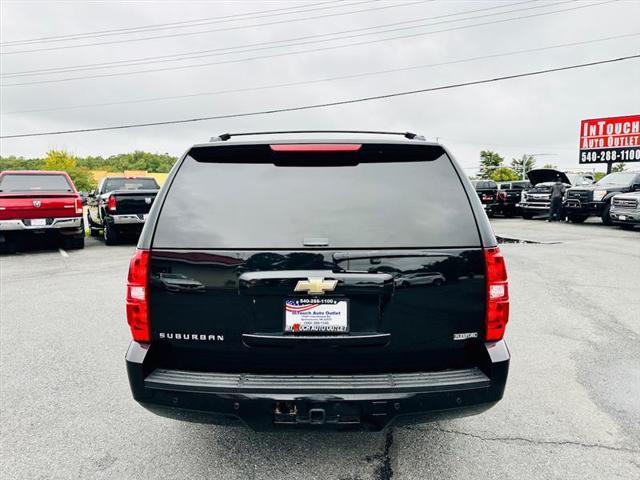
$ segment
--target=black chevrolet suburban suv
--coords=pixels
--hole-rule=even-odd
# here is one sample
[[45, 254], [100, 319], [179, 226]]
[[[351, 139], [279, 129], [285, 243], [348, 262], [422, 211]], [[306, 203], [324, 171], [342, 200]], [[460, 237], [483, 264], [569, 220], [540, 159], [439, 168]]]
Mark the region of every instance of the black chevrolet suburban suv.
[[[130, 264], [125, 307], [133, 338], [125, 358], [133, 398], [150, 411], [173, 418], [216, 424], [240, 421], [254, 429], [317, 428], [380, 430], [395, 421], [414, 422], [480, 413], [503, 398], [510, 356], [503, 338], [510, 310], [505, 264], [480, 201], [462, 169], [442, 145], [427, 142], [412, 134], [334, 134], [331, 140], [317, 139], [318, 134], [293, 132], [288, 135], [226, 134], [211, 142], [192, 146], [174, 167], [153, 206]], [[440, 281], [396, 281], [423, 276]]]

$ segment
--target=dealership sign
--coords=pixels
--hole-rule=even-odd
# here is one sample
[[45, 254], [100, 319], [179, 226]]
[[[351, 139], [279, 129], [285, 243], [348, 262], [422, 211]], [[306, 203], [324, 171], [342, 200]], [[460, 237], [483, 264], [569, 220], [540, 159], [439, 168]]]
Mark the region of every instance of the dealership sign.
[[596, 163], [627, 162], [640, 161], [640, 115], [625, 116], [584, 120], [581, 123], [580, 140], [580, 156], [579, 163], [583, 164]]

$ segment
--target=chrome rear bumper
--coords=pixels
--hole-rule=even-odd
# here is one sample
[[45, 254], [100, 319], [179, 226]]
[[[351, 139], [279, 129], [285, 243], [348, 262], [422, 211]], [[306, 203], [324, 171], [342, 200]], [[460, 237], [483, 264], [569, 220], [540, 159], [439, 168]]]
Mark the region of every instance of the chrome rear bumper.
[[146, 214], [123, 214], [121, 215], [111, 215], [109, 216], [113, 224], [118, 225], [140, 224], [144, 224], [146, 219]]
[[80, 228], [82, 224], [82, 217], [61, 217], [57, 218], [46, 218], [46, 225], [31, 225], [31, 219], [22, 219], [0, 220], [0, 231], [18, 231], [41, 230], [63, 229]]

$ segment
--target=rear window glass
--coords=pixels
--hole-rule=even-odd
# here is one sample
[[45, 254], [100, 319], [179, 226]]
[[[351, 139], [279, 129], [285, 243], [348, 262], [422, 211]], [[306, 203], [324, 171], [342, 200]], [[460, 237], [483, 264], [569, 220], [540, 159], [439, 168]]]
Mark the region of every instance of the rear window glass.
[[476, 189], [484, 189], [497, 188], [497, 184], [493, 182], [485, 181], [476, 181], [471, 183], [475, 184], [474, 185]]
[[206, 161], [197, 161], [189, 155], [178, 171], [169, 190], [159, 217], [153, 243], [153, 248], [302, 248], [309, 247], [346, 248], [479, 246], [479, 236], [467, 196], [450, 160], [439, 146], [430, 161], [415, 161], [415, 154], [410, 157], [412, 161], [403, 161], [402, 149], [394, 148], [384, 161], [361, 161], [358, 165], [345, 166], [328, 163], [322, 166], [308, 166], [313, 162], [317, 165], [318, 153], [307, 153], [307, 166], [299, 166], [302, 154], [296, 154], [294, 166], [276, 166], [272, 161], [250, 164], [251, 157], [237, 150], [238, 164], [227, 161], [217, 163], [215, 150], [227, 158], [227, 147], [216, 147]]
[[47, 174], [8, 174], [0, 177], [0, 192], [73, 192], [72, 187], [65, 176], [61, 175]]
[[159, 189], [159, 186], [154, 178], [113, 178], [105, 180], [103, 191], [106, 192], [117, 190], [136, 190]]

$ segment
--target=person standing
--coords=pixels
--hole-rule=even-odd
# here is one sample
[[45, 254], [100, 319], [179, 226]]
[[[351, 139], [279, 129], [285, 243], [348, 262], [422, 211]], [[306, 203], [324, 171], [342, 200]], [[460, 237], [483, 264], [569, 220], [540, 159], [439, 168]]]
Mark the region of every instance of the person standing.
[[563, 200], [566, 189], [566, 186], [562, 182], [559, 174], [556, 178], [556, 181], [551, 187], [550, 210], [548, 220], [549, 222], [556, 221], [563, 221]]

